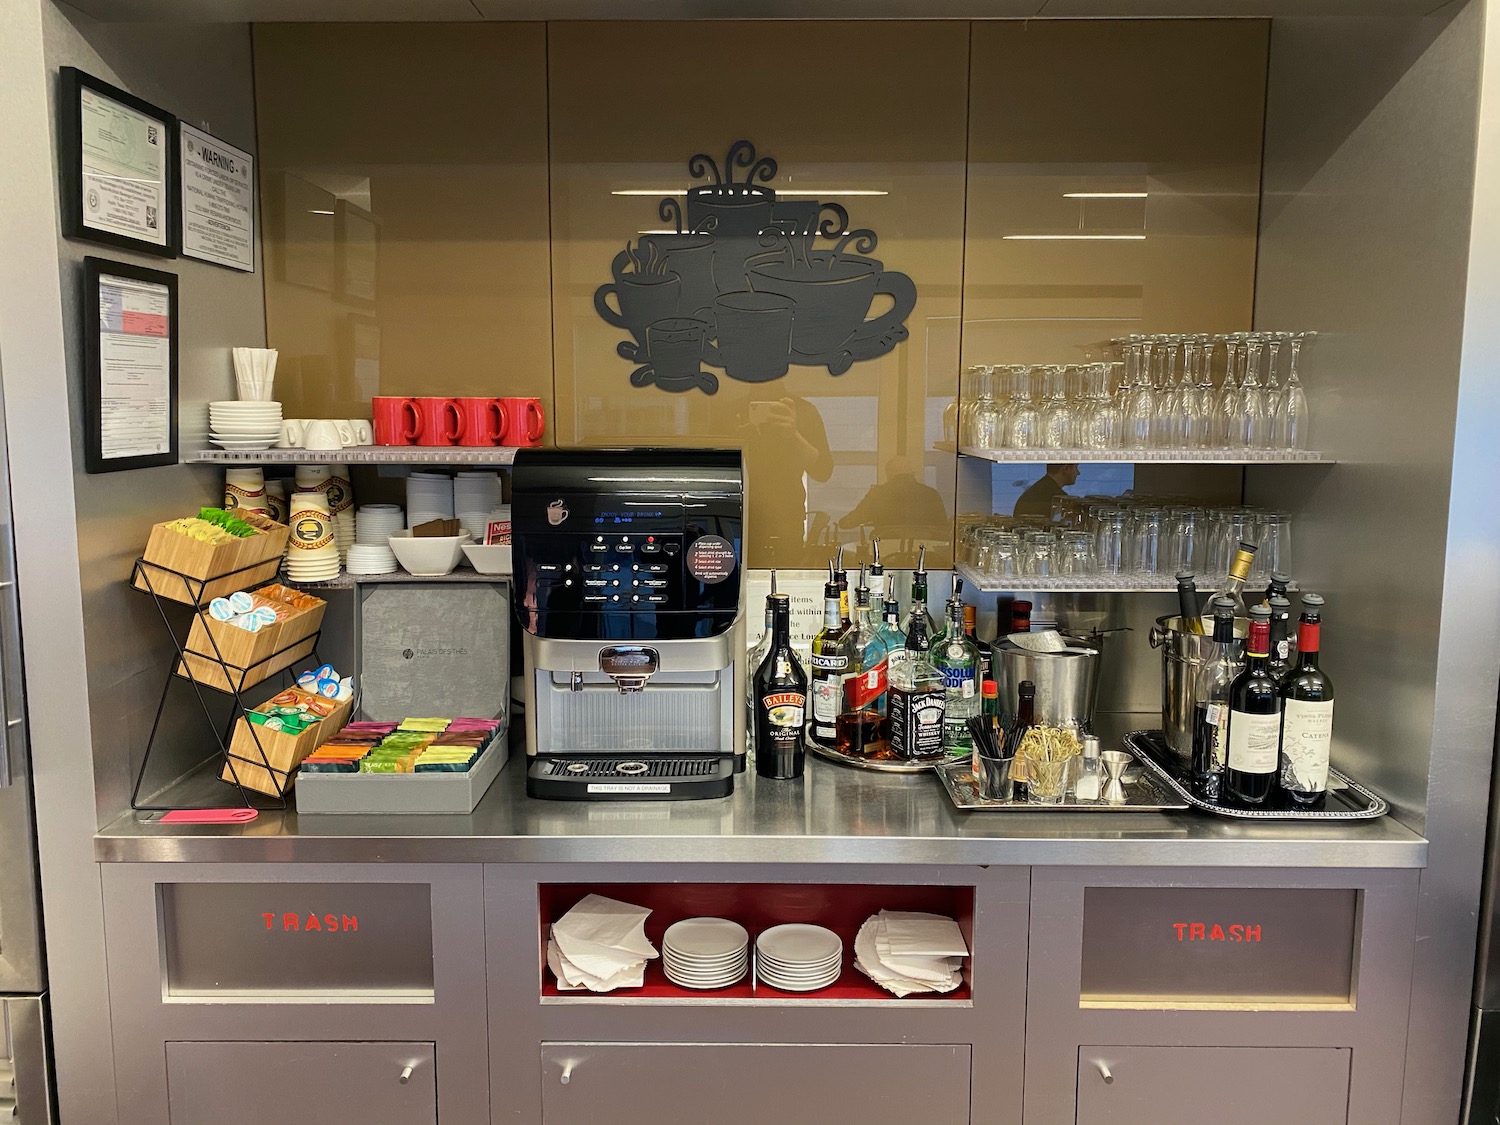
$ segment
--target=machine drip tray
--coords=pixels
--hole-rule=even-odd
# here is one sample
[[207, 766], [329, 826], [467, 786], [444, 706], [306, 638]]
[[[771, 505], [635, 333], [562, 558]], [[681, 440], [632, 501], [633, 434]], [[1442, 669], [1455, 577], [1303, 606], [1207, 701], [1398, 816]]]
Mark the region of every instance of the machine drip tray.
[[672, 755], [649, 757], [597, 757], [569, 756], [532, 759], [527, 772], [527, 794], [540, 798], [583, 800], [662, 800], [722, 797], [732, 792], [735, 767], [731, 756]]

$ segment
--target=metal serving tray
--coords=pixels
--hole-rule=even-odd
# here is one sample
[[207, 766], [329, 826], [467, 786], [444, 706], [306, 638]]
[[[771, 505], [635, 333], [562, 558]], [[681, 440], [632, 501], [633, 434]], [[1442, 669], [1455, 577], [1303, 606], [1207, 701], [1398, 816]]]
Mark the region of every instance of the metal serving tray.
[[1330, 768], [1327, 799], [1323, 810], [1305, 810], [1285, 808], [1247, 810], [1222, 806], [1197, 798], [1180, 775], [1180, 768], [1164, 741], [1161, 730], [1141, 730], [1125, 735], [1125, 744], [1156, 780], [1191, 807], [1216, 816], [1241, 820], [1329, 822], [1372, 819], [1385, 815], [1388, 810], [1387, 802], [1340, 771]]
[[1171, 788], [1159, 785], [1152, 774], [1141, 765], [1128, 766], [1122, 778], [1126, 796], [1125, 803], [1113, 803], [1102, 800], [1082, 800], [1070, 799], [1058, 804], [1044, 804], [1013, 800], [1003, 801], [988, 799], [980, 794], [970, 760], [961, 760], [948, 763], [935, 770], [956, 807], [968, 811], [1056, 812], [1061, 811], [1095, 813], [1180, 811], [1189, 808], [1188, 803], [1177, 796]]
[[945, 755], [919, 760], [904, 760], [900, 759], [880, 760], [863, 758], [842, 753], [834, 748], [826, 747], [816, 742], [810, 737], [804, 737], [805, 752], [826, 760], [860, 769], [879, 772], [910, 774], [933, 771], [954, 761], [953, 757]]

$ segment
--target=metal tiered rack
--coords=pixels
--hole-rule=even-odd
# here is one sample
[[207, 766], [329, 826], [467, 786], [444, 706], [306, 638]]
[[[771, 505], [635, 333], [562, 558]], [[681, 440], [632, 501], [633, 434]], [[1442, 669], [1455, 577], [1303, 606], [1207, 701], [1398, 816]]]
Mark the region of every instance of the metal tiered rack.
[[[289, 775], [272, 763], [261, 740], [261, 727], [247, 719], [253, 705], [247, 702], [244, 693], [280, 674], [283, 688], [289, 685], [298, 658], [309, 655], [315, 665], [320, 662], [316, 651], [321, 629], [299, 638], [248, 666], [238, 666], [226, 659], [208, 623], [204, 594], [208, 584], [265, 567], [263, 561], [208, 578], [198, 578], [138, 557], [133, 570], [132, 585], [151, 597], [176, 651], [176, 663], [168, 670], [145, 751], [132, 788], [131, 805], [135, 811], [178, 812], [189, 806], [141, 803], [141, 792], [175, 685], [190, 685], [205, 724], [217, 744], [222, 761], [244, 808], [286, 809]], [[264, 770], [276, 792], [272, 796], [249, 789], [240, 779], [240, 766], [249, 766]], [[253, 757], [232, 751], [234, 727], [242, 717], [254, 749]], [[228, 718], [221, 728], [205, 691], [232, 701]], [[179, 632], [166, 606], [185, 603], [190, 608], [187, 630]], [[205, 662], [223, 675], [222, 683], [212, 683], [194, 672], [195, 662]], [[153, 578], [180, 583], [185, 598], [173, 598], [164, 593]], [[212, 651], [206, 652], [192, 647], [192, 623], [202, 620], [201, 634]], [[216, 805], [191, 808], [220, 808]]]

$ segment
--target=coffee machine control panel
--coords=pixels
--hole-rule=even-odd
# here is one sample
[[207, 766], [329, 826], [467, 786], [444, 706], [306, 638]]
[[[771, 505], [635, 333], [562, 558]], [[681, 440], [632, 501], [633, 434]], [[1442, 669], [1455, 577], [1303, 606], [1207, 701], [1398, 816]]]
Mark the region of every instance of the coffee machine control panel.
[[669, 592], [681, 570], [682, 537], [673, 535], [613, 535], [596, 534], [585, 546], [582, 567], [583, 604], [617, 607], [666, 606], [671, 600]]

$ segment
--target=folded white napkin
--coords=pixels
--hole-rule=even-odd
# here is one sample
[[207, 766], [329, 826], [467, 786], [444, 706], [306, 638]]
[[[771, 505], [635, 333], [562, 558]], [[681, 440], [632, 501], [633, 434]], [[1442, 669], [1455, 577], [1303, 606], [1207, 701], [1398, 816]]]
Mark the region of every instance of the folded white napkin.
[[607, 992], [620, 987], [641, 987], [644, 983], [644, 961], [638, 961], [632, 966], [628, 966], [607, 977], [600, 977], [578, 968], [561, 952], [555, 941], [549, 938], [547, 949], [547, 961], [556, 978], [559, 989], [564, 991], [586, 989], [597, 992]]
[[645, 961], [658, 955], [643, 931], [649, 909], [590, 894], [553, 924], [549, 941], [548, 959], [561, 987], [584, 987], [596, 991], [606, 991], [618, 987], [638, 987], [643, 984]]
[[[879, 985], [899, 997], [926, 992], [947, 992], [957, 988], [962, 981], [963, 955], [933, 955], [911, 954], [899, 956], [891, 952], [888, 912], [883, 911], [866, 920], [857, 934], [855, 944], [855, 965]], [[952, 949], [951, 938], [935, 943], [929, 939], [927, 944], [945, 944]], [[918, 915], [922, 920], [938, 916]]]
[[883, 911], [877, 916], [884, 921], [883, 927], [891, 952], [898, 955], [949, 956], [965, 957], [969, 951], [961, 929], [954, 919], [929, 913], [890, 911]]

